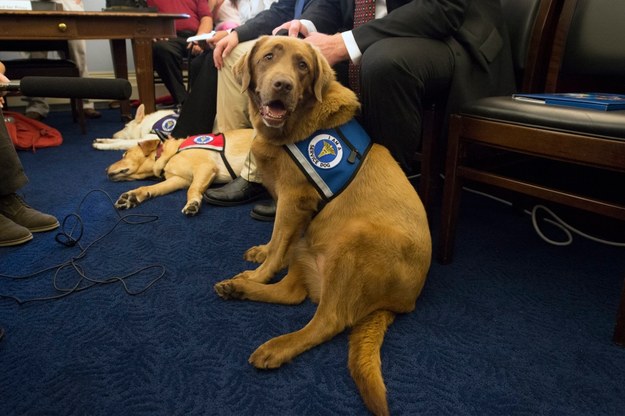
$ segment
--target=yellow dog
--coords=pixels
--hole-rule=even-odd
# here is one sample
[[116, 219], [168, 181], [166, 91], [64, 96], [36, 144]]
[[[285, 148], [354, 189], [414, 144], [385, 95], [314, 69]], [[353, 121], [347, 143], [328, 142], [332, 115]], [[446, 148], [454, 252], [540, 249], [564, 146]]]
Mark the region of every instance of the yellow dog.
[[[169, 139], [162, 142], [158, 139], [144, 140], [125, 152], [122, 159], [109, 166], [106, 171], [109, 178], [114, 181], [128, 181], [164, 177], [164, 180], [148, 186], [147, 185], [122, 193], [114, 205], [119, 209], [128, 209], [136, 206], [148, 199], [167, 194], [188, 187], [186, 203], [181, 212], [188, 216], [196, 215], [200, 210], [203, 192], [213, 183], [227, 183], [239, 175], [250, 149], [254, 133], [252, 129], [241, 129], [225, 132], [225, 145], [222, 152], [211, 149], [194, 147], [181, 151], [180, 147], [186, 139]], [[209, 135], [199, 135], [201, 143], [210, 140]]]

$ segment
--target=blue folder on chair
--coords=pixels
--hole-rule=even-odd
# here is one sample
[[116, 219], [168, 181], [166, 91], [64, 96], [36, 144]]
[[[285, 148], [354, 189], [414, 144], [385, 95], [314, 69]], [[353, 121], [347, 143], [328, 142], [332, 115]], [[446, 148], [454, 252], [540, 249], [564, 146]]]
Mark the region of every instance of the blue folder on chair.
[[620, 94], [602, 93], [544, 93], [540, 94], [513, 94], [513, 98], [520, 101], [526, 101], [550, 105], [576, 107], [600, 110], [604, 111], [621, 110], [625, 110], [625, 95]]

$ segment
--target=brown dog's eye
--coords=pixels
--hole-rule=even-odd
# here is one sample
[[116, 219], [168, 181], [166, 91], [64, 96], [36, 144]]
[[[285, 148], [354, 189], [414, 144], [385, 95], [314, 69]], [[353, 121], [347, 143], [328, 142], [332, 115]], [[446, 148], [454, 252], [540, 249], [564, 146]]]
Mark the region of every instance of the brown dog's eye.
[[303, 71], [307, 71], [308, 69], [308, 64], [304, 61], [300, 61], [298, 64], [299, 69]]
[[264, 60], [268, 61], [273, 59], [273, 53], [269, 53], [267, 54], [263, 57], [264, 59]]

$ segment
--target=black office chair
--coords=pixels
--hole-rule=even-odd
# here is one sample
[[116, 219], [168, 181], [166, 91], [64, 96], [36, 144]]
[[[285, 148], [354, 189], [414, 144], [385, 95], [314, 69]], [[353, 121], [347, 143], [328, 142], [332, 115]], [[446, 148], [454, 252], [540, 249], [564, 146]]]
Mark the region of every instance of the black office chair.
[[[518, 101], [510, 97], [489, 97], [470, 104], [451, 117], [442, 212], [442, 225], [438, 258], [441, 263], [451, 262], [462, 186], [466, 182], [476, 183], [542, 201], [615, 219], [625, 222], [625, 202], [622, 197], [622, 186], [618, 189], [604, 189], [596, 184], [584, 187], [578, 186], [589, 172], [620, 178], [625, 176], [625, 111], [602, 111], [579, 108], [554, 106]], [[551, 52], [546, 85], [546, 92], [598, 92], [625, 93], [625, 26], [621, 20], [625, 13], [625, 3], [611, 0], [564, 0]], [[502, 155], [515, 155], [531, 162], [511, 170], [498, 164], [488, 165], [471, 156], [484, 149], [494, 149]], [[534, 166], [548, 166], [552, 174], [546, 175]], [[622, 338], [624, 321], [619, 323]], [[572, 178], [577, 174], [578, 182]]]
[[[6, 67], [6, 75], [9, 79], [17, 81], [28, 76], [80, 77], [80, 73], [77, 66], [73, 61], [69, 59], [69, 48], [68, 41], [0, 41], [0, 51], [57, 51], [61, 59], [11, 59], [3, 61]], [[83, 134], [87, 131], [83, 109], [83, 103], [81, 99], [70, 99], [70, 103], [74, 122], [78, 122]]]
[[[596, 169], [625, 172], [625, 111], [612, 111], [606, 112], [576, 108], [550, 106], [519, 101], [509, 97], [490, 97], [468, 104], [462, 111], [451, 118], [442, 216], [443, 220], [440, 259], [443, 263], [451, 261], [461, 184], [466, 180], [522, 193], [537, 198], [593, 212], [625, 221], [625, 207], [617, 202], [603, 201], [589, 195], [578, 195], [566, 189], [554, 189], [545, 184], [520, 178], [512, 178], [474, 162], [470, 156], [481, 147], [495, 148], [504, 153], [515, 153], [577, 166], [589, 166]], [[625, 93], [625, 51], [619, 39], [625, 39], [625, 26], [615, 17], [625, 15], [625, 3], [606, 0], [564, 0], [550, 58], [546, 92], [571, 92], [590, 91]]]
[[[520, 91], [533, 92], [543, 91], [546, 74], [548, 59], [548, 54], [553, 36], [556, 21], [562, 0], [501, 0], [503, 12], [509, 32], [517, 87]], [[423, 123], [422, 145], [421, 152], [416, 155], [417, 159], [420, 163], [419, 194], [427, 210], [431, 202], [432, 196], [440, 181], [439, 176], [442, 170], [442, 162], [444, 158], [445, 143], [440, 141], [446, 120], [443, 118], [445, 103], [444, 102], [434, 103], [424, 112]]]

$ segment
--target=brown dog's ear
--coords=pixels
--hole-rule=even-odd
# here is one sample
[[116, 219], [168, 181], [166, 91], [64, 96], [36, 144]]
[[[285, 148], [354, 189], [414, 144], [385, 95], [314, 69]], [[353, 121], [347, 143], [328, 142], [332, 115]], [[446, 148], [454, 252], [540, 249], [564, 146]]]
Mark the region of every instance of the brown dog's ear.
[[241, 85], [241, 93], [244, 93], [249, 87], [251, 77], [249, 67], [249, 56], [251, 55], [251, 51], [241, 56], [235, 64], [232, 69], [234, 76], [235, 80]]
[[317, 70], [315, 74], [314, 85], [314, 91], [317, 101], [322, 102], [324, 93], [327, 88], [335, 79], [335, 75], [334, 71], [329, 64], [326, 59], [317, 48], [310, 46], [316, 58], [316, 66]]
[[241, 93], [246, 92], [249, 88], [252, 81], [252, 61], [260, 44], [262, 44], [265, 38], [269, 38], [269, 36], [261, 36], [254, 44], [251, 50], [244, 54], [235, 64], [233, 68], [233, 72], [235, 79], [241, 86]]
[[149, 156], [152, 152], [156, 150], [160, 143], [160, 140], [156, 139], [149, 139], [151, 140], [147, 140], [139, 142], [138, 145], [141, 149], [145, 157]]

